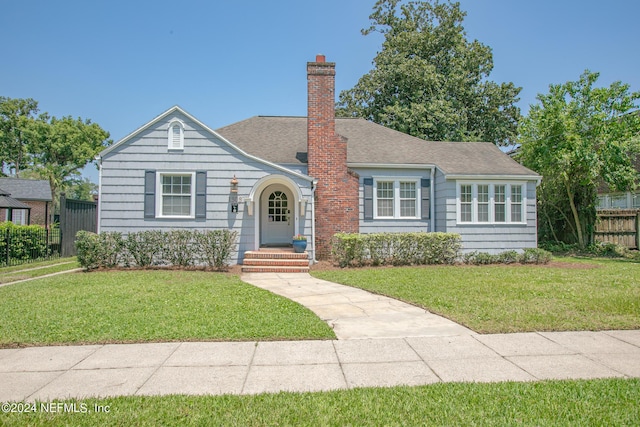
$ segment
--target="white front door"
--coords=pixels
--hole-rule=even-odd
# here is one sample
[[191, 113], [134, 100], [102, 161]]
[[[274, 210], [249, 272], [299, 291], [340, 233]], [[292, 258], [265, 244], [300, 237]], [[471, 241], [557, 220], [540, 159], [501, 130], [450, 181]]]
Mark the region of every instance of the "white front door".
[[262, 192], [261, 199], [261, 246], [286, 246], [291, 244], [294, 232], [295, 214], [295, 205], [292, 193], [283, 185], [275, 184], [269, 186]]

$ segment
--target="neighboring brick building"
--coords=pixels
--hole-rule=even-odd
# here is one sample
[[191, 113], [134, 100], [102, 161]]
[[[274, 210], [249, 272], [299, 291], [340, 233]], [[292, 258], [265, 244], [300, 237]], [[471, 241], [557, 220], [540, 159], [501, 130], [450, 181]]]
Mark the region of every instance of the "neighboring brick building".
[[51, 191], [49, 182], [45, 180], [35, 180], [12, 178], [0, 178], [0, 188], [13, 199], [18, 200], [31, 209], [20, 209], [20, 206], [12, 207], [0, 207], [0, 223], [8, 220], [9, 209], [11, 209], [12, 222], [23, 225], [41, 225], [47, 227], [49, 223], [49, 218], [51, 213], [52, 199]]

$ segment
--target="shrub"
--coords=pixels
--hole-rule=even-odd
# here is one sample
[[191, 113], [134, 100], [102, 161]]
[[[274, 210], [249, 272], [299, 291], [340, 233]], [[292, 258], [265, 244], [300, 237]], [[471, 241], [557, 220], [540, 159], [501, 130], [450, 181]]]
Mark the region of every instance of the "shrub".
[[100, 267], [102, 266], [101, 257], [102, 248], [101, 247], [102, 243], [98, 235], [94, 233], [82, 230], [77, 232], [76, 237], [75, 244], [77, 252], [77, 258], [80, 265], [84, 268], [88, 270]]
[[519, 253], [514, 250], [509, 250], [493, 255], [486, 252], [482, 252], [474, 251], [463, 254], [461, 258], [463, 263], [473, 265], [504, 264], [521, 263], [525, 264], [529, 263], [542, 264], [548, 263], [552, 257], [551, 253], [542, 249], [536, 248], [526, 248], [523, 253]]
[[126, 249], [133, 259], [136, 265], [140, 267], [147, 267], [159, 262], [158, 257], [162, 250], [163, 240], [164, 242], [162, 230], [148, 230], [146, 231], [129, 233], [126, 238], [125, 243]]
[[194, 232], [195, 246], [197, 251], [200, 255], [200, 259], [210, 267], [219, 270], [226, 268], [229, 264], [231, 256], [235, 251], [236, 241], [239, 233], [230, 230], [210, 230], [202, 232]]
[[451, 233], [435, 233], [416, 232], [412, 233], [383, 233], [361, 234], [339, 233], [333, 236], [332, 243], [332, 258], [334, 263], [341, 267], [371, 265], [409, 265], [442, 264], [453, 263], [457, 258], [461, 247], [459, 235]]
[[169, 232], [152, 230], [130, 233], [124, 239], [120, 232], [106, 232], [98, 234], [82, 231], [78, 232], [76, 239], [77, 254], [79, 263], [86, 269], [92, 269], [102, 267], [129, 266], [131, 259], [138, 267], [146, 267], [156, 265], [162, 265], [184, 267], [195, 265], [207, 265], [212, 268], [221, 269], [227, 266], [234, 251], [238, 235], [236, 231], [222, 230], [193, 231], [189, 230], [173, 230]]
[[526, 248], [523, 253], [519, 257], [519, 261], [524, 264], [530, 263], [537, 264], [546, 264], [550, 262], [552, 258], [552, 254], [544, 249], [538, 248]]
[[[46, 237], [47, 230], [39, 225], [17, 225], [10, 222], [5, 222], [0, 224], [0, 263], [5, 262], [9, 258], [13, 260], [19, 260], [23, 261], [45, 257], [49, 254]], [[7, 238], [11, 240], [7, 247]]]

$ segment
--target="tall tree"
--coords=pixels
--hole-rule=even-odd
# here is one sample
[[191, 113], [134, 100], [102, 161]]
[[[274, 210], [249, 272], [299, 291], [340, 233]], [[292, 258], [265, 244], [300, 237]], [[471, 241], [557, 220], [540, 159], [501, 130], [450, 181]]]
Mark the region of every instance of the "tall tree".
[[521, 151], [519, 157], [523, 164], [543, 175], [542, 183], [538, 191], [539, 207], [539, 231], [541, 240], [559, 240], [584, 246], [588, 244], [592, 236], [596, 218], [597, 190], [601, 183], [607, 184], [612, 191], [625, 191], [634, 189], [638, 182], [639, 175], [633, 166], [635, 159], [640, 153], [640, 115], [637, 110], [640, 92], [631, 92], [628, 84], [614, 82], [608, 87], [595, 87], [599, 74], [586, 70], [577, 81], [551, 86], [548, 94], [539, 94], [537, 98], [540, 103], [531, 106], [528, 116], [521, 122], [520, 133]]
[[38, 110], [38, 102], [32, 99], [15, 99], [4, 97], [0, 97], [0, 176], [6, 173], [12, 173], [19, 178], [22, 167], [28, 166], [28, 148], [31, 135], [32, 124], [36, 117]]
[[477, 140], [491, 141], [499, 145], [510, 144], [515, 140], [520, 113], [516, 103], [521, 89], [512, 83], [497, 83], [486, 80], [494, 67], [491, 49], [476, 40], [469, 41], [462, 25], [466, 13], [460, 9], [459, 3], [431, 1], [411, 1], [401, 4], [400, 0], [377, 0], [370, 17], [372, 26], [362, 31], [364, 35], [379, 31], [384, 37], [382, 49], [374, 59], [374, 69], [362, 77], [352, 89], [341, 92], [338, 105], [338, 115], [361, 117], [397, 130], [428, 140], [472, 141]]
[[81, 169], [94, 159], [99, 152], [110, 144], [109, 133], [104, 130], [97, 124], [80, 118], [74, 119], [69, 116], [59, 119], [43, 114], [36, 120], [32, 133], [34, 137], [31, 148], [31, 163], [30, 168], [41, 177], [49, 180], [54, 197], [58, 196], [59, 189], [69, 180], [77, 180]]

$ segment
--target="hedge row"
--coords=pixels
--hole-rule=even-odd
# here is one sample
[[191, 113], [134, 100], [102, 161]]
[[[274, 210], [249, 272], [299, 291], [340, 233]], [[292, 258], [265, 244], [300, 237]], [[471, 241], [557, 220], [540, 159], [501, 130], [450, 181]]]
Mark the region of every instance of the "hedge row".
[[47, 245], [47, 236], [48, 230], [38, 225], [17, 225], [11, 222], [0, 223], [0, 265], [6, 264], [7, 258], [11, 261], [24, 261], [43, 258], [49, 255], [49, 248]]
[[521, 263], [522, 264], [546, 264], [550, 262], [552, 258], [552, 254], [545, 250], [538, 248], [526, 248], [521, 254], [514, 250], [507, 251], [497, 254], [491, 254], [484, 252], [475, 251], [467, 253], [462, 256], [462, 263], [474, 265], [503, 264]]
[[79, 231], [76, 236], [77, 259], [80, 265], [86, 269], [137, 266], [135, 267], [174, 266], [184, 267], [195, 266], [207, 266], [213, 269], [222, 270], [229, 266], [231, 256], [236, 250], [238, 233], [230, 230], [209, 230], [205, 231], [191, 230], [174, 230], [167, 232], [156, 230], [129, 233], [125, 236], [118, 232], [106, 232], [98, 234], [85, 231]]
[[408, 265], [449, 264], [453, 263], [458, 259], [461, 246], [461, 239], [459, 234], [436, 232], [432, 233], [420, 232], [409, 232], [405, 233], [384, 233], [362, 234], [340, 233], [333, 236], [332, 243], [332, 258], [334, 263], [340, 267], [374, 265]]

